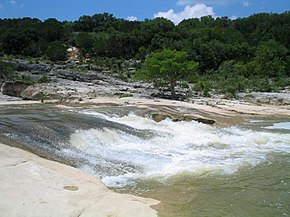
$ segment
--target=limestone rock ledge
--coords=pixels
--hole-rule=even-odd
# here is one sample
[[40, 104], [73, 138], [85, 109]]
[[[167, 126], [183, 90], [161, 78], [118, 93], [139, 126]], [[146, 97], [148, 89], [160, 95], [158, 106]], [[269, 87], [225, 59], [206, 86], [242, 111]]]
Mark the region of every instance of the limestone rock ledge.
[[74, 168], [55, 162], [44, 159], [25, 151], [15, 148], [0, 144], [0, 212], [2, 217], [84, 217], [101, 217], [105, 216], [124, 217], [149, 217], [157, 216], [157, 212], [149, 206], [158, 204], [159, 202], [155, 200], [146, 198], [140, 198], [135, 196], [115, 193], [107, 189], [106, 187], [97, 177], [86, 174]]

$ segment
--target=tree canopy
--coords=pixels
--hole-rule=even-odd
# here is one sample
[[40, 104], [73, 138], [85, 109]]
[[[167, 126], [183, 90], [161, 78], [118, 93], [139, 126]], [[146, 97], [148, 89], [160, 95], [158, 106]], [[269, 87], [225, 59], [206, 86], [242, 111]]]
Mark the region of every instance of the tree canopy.
[[[61, 54], [65, 48], [72, 46], [78, 47], [83, 57], [88, 56], [93, 60], [106, 59], [138, 59], [144, 61], [151, 53], [155, 53], [161, 50], [173, 50], [188, 53], [187, 59], [198, 63], [197, 71], [201, 78], [208, 79], [213, 87], [218, 87], [217, 83], [229, 77], [225, 72], [229, 71], [226, 67], [234, 68], [235, 75], [242, 79], [240, 86], [246, 88], [246, 86], [255, 88], [247, 81], [259, 77], [270, 85], [279, 80], [286, 85], [290, 75], [290, 11], [279, 14], [273, 13], [262, 13], [243, 18], [232, 20], [227, 17], [220, 17], [214, 18], [210, 16], [185, 20], [176, 26], [171, 21], [164, 18], [157, 18], [152, 20], [132, 21], [117, 18], [110, 14], [106, 13], [80, 17], [77, 21], [71, 22], [66, 21], [62, 22], [55, 19], [48, 19], [43, 21], [34, 18], [0, 19], [0, 55], [9, 55], [29, 57], [47, 58], [53, 60], [65, 59], [65, 55]], [[56, 50], [59, 56], [55, 59], [52, 54]]]
[[155, 86], [169, 85], [172, 99], [176, 99], [175, 87], [177, 82], [183, 79], [187, 79], [191, 76], [195, 75], [198, 65], [196, 62], [188, 60], [188, 56], [186, 52], [165, 49], [165, 50], [154, 52], [151, 57], [150, 57], [145, 60], [144, 69], [139, 71], [139, 76], [147, 80], [154, 82]]

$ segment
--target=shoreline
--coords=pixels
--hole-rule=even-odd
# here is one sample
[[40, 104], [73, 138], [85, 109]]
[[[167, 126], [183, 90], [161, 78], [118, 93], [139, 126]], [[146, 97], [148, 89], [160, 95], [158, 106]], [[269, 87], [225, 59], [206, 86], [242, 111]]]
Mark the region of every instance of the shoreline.
[[[138, 107], [147, 106], [167, 106], [183, 108], [194, 109], [199, 111], [208, 113], [228, 116], [243, 115], [261, 115], [270, 116], [274, 115], [283, 116], [290, 116], [290, 106], [281, 105], [263, 104], [259, 104], [248, 102], [241, 100], [234, 100], [220, 99], [199, 97], [194, 99], [190, 102], [172, 100], [157, 98], [151, 99], [147, 98], [135, 97], [123, 97], [123, 98], [108, 96], [101, 96], [91, 99], [84, 99], [83, 101], [75, 102], [61, 102], [58, 100], [45, 100], [44, 104], [52, 104], [59, 108], [67, 108], [82, 105], [93, 105], [97, 106], [108, 105], [114, 105], [118, 106], [127, 105], [140, 106]], [[24, 100], [2, 101], [0, 99], [0, 106], [11, 105], [22, 105], [39, 104], [43, 104], [43, 103], [39, 101], [31, 100]]]
[[252, 103], [242, 101], [238, 100], [230, 100], [220, 99], [206, 98], [200, 97], [191, 102], [178, 101], [174, 100], [160, 99], [159, 98], [153, 99], [128, 97], [126, 98], [104, 98], [100, 97], [95, 99], [85, 100], [79, 104], [91, 103], [94, 104], [113, 103], [117, 100], [117, 104], [122, 105], [126, 105], [126, 104], [143, 106], [150, 105], [168, 106], [190, 108], [195, 109], [206, 112], [218, 114], [231, 116], [236, 114], [253, 115], [290, 115], [290, 108], [286, 106], [280, 106], [263, 104], [259, 105]]

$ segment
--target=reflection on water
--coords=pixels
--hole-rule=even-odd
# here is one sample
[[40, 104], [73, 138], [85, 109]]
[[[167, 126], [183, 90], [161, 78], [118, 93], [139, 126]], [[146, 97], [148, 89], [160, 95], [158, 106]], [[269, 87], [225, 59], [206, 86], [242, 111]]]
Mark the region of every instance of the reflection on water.
[[205, 125], [197, 122], [174, 122], [169, 119], [156, 123], [149, 117], [142, 115], [142, 111], [132, 107], [121, 108], [115, 107], [95, 109], [64, 111], [51, 108], [27, 108], [0, 109], [0, 138], [13, 145], [27, 149], [39, 155], [71, 165], [101, 177], [105, 184], [120, 192], [129, 192], [135, 194], [158, 199], [162, 201], [158, 209], [162, 216], [289, 216], [290, 192], [290, 131], [287, 127], [290, 121], [286, 121], [275, 123], [262, 120], [249, 122], [242, 126], [222, 127]]

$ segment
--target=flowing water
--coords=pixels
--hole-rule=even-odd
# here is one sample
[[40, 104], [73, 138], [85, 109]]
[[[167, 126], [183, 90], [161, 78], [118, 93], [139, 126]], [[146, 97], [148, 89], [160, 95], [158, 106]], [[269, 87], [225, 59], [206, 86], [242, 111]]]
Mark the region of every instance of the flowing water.
[[169, 119], [156, 123], [141, 110], [134, 107], [109, 107], [90, 109], [75, 109], [63, 111], [52, 107], [43, 107], [39, 106], [0, 107], [0, 138], [3, 143], [22, 148], [50, 159], [68, 164], [100, 177], [107, 186], [119, 192], [129, 193], [158, 199], [163, 202], [157, 207], [160, 216], [273, 216], [290, 216], [290, 119], [249, 119], [242, 125], [236, 125], [224, 127], [207, 125], [193, 121], [189, 122], [174, 122]]

